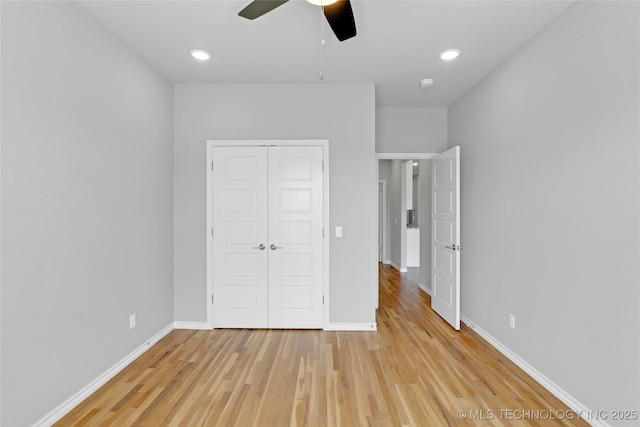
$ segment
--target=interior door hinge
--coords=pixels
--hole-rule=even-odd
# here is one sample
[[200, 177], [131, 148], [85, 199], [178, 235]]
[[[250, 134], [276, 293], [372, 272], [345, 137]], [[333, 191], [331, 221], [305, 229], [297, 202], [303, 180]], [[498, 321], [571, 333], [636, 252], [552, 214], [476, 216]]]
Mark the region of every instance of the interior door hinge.
[[322, 161], [322, 169], [324, 172], [324, 161]]
[[214, 163], [212, 160], [211, 165], [211, 169], [213, 172], [214, 168]]
[[323, 239], [325, 235], [325, 231], [323, 227], [322, 229], [322, 235]]
[[323, 294], [322, 296], [322, 304], [326, 303], [325, 302], [325, 299]]
[[211, 237], [214, 237], [214, 230], [212, 227], [211, 232]]
[[214, 294], [211, 294], [211, 302], [213, 305], [214, 301]]

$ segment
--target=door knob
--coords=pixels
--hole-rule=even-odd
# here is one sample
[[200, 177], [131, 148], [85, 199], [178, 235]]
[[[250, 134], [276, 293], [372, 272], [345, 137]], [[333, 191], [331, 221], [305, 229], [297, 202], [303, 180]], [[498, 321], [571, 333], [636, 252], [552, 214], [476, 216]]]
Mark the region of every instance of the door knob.
[[283, 248], [275, 245], [276, 244], [271, 244], [270, 247], [270, 249], [275, 251], [277, 249], [281, 249]]
[[261, 243], [259, 246], [253, 247], [252, 248], [252, 249], [256, 249], [263, 250], [266, 248], [264, 244]]

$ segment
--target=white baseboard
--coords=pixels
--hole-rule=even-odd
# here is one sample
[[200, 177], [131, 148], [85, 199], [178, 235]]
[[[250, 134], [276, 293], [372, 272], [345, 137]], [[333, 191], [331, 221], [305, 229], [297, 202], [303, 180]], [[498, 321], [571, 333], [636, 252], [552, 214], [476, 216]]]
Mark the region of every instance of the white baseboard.
[[147, 350], [174, 329], [173, 322], [147, 340], [141, 345], [82, 389], [73, 395], [52, 411], [33, 425], [33, 427], [49, 427], [60, 419], [112, 378], [116, 375]]
[[573, 411], [578, 414], [593, 427], [612, 427], [605, 420], [588, 419], [589, 414], [593, 414], [595, 411], [591, 410], [568, 393], [539, 371], [487, 332], [478, 326], [465, 315], [461, 315], [462, 322], [475, 332], [501, 353], [529, 375], [540, 384], [569, 407]]
[[382, 263], [386, 265], [391, 265], [391, 261], [389, 260], [383, 260]]
[[[51, 426], [117, 374], [152, 346], [174, 329], [194, 329], [201, 330], [210, 328], [206, 322], [181, 322], [177, 321], [168, 325], [90, 383], [34, 424], [33, 427], [46, 427]], [[575, 412], [582, 415], [584, 419], [594, 427], [612, 427], [606, 421], [584, 418], [594, 412], [588, 408], [519, 356], [487, 332], [478, 326], [465, 315], [461, 315], [461, 320], [470, 328], [559, 399]], [[329, 323], [326, 331], [376, 331], [378, 326], [374, 323]], [[420, 283], [419, 287], [426, 292], [430, 293], [424, 285]]]
[[426, 293], [431, 296], [431, 289], [429, 288], [425, 285], [419, 282], [418, 285], [418, 287]]
[[390, 262], [388, 264], [390, 265], [402, 273], [408, 272], [406, 268], [401, 268], [392, 261], [388, 261]]
[[203, 322], [181, 321], [175, 321], [173, 325], [175, 330], [176, 329], [201, 330], [210, 330], [212, 329], [208, 324], [207, 322]]
[[377, 331], [377, 323], [329, 323], [326, 329], [324, 330], [329, 331]]

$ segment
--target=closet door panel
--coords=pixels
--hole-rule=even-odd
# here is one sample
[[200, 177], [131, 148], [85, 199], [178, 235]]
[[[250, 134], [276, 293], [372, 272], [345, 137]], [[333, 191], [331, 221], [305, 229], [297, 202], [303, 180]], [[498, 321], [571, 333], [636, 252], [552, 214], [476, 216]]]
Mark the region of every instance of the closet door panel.
[[213, 177], [214, 186], [213, 211], [214, 237], [213, 242], [214, 270], [213, 274], [214, 286], [214, 327], [253, 328], [264, 328], [268, 326], [267, 270], [268, 266], [267, 235], [267, 147], [215, 147]]
[[323, 240], [322, 235], [323, 223], [323, 173], [322, 168], [323, 148], [316, 146], [284, 146], [280, 147], [269, 147], [269, 273], [269, 328], [323, 328], [322, 292], [323, 286]]

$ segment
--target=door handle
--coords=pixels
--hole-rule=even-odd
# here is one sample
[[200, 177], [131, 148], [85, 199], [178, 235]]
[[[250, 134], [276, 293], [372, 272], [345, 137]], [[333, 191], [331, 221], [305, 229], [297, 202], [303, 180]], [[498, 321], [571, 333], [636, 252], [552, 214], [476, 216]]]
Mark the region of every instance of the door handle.
[[449, 245], [444, 247], [455, 251], [459, 251], [461, 248], [461, 246], [460, 245], [452, 244], [454, 245]]
[[271, 244], [270, 247], [270, 249], [275, 251], [277, 249], [281, 249], [283, 248], [275, 245], [276, 244]]
[[252, 249], [256, 249], [263, 250], [266, 248], [264, 244], [261, 243], [259, 246], [253, 247], [252, 248]]

